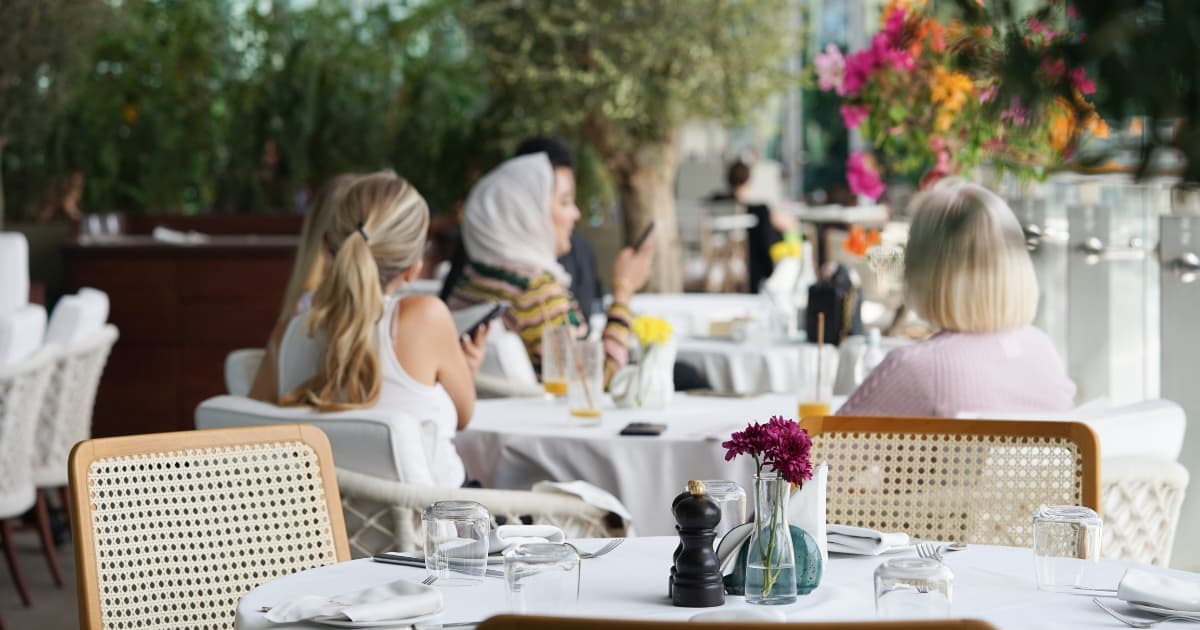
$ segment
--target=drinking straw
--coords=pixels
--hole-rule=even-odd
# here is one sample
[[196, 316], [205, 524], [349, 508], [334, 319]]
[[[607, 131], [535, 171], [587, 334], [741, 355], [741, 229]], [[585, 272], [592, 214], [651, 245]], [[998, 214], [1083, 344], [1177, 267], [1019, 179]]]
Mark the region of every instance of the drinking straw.
[[571, 353], [574, 355], [576, 366], [580, 379], [589, 410], [595, 410], [599, 408], [593, 403], [591, 395], [584, 363], [581, 354], [578, 350], [581, 346], [581, 342], [575, 340], [574, 345], [576, 351]]
[[815, 385], [816, 383], [816, 390], [814, 402], [821, 401], [821, 381], [823, 346], [824, 337], [825, 317], [823, 312], [819, 312], [817, 318], [817, 326], [818, 330], [817, 337], [818, 348], [816, 374]]

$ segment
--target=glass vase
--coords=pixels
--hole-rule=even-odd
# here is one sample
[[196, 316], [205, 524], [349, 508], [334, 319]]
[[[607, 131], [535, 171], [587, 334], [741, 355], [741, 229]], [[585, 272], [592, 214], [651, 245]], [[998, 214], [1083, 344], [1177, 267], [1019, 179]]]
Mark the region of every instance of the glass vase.
[[755, 519], [753, 531], [747, 548], [745, 598], [748, 603], [764, 605], [780, 605], [794, 603], [797, 598], [794, 551], [787, 516], [787, 502], [790, 495], [790, 484], [777, 474], [761, 474], [755, 476]]

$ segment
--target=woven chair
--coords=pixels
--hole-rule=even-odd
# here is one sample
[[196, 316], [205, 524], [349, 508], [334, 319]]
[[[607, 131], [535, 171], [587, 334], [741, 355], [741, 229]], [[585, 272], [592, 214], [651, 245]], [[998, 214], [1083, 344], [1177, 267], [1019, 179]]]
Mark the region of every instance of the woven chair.
[[1103, 557], [1131, 560], [1165, 567], [1169, 565], [1183, 501], [1189, 481], [1189, 471], [1176, 461], [1159, 457], [1129, 457], [1104, 457], [1101, 489], [1104, 520], [1102, 550]]
[[[30, 607], [32, 601], [15, 553], [12, 540], [12, 519], [21, 515], [35, 505], [37, 495], [33, 477], [30, 456], [37, 419], [37, 411], [45, 392], [56, 352], [55, 347], [46, 347], [16, 364], [0, 368], [0, 534], [8, 567], [23, 603]], [[42, 545], [52, 547], [48, 529], [42, 529]]]
[[[500, 615], [488, 619], [478, 626], [478, 630], [692, 630], [708, 624], [686, 621], [653, 621], [596, 619], [510, 615]], [[979, 620], [946, 619], [942, 620], [891, 621], [821, 622], [778, 623], [774, 622], [720, 622], [726, 627], [735, 627], [739, 630], [784, 630], [790, 628], [809, 630], [857, 630], [862, 629], [885, 630], [995, 630], [994, 626]]]
[[500, 517], [511, 523], [530, 516], [534, 523], [556, 525], [573, 537], [606, 537], [624, 534], [622, 527], [608, 525], [608, 513], [575, 497], [526, 491], [440, 487], [433, 483], [429, 465], [436, 428], [432, 424], [401, 413], [361, 410], [322, 414], [303, 407], [285, 408], [239, 397], [221, 396], [208, 399], [197, 407], [195, 421], [198, 429], [304, 422], [318, 426], [329, 436], [338, 465], [337, 478], [352, 551], [356, 558], [386, 551], [420, 549], [423, 545], [420, 514], [425, 507], [438, 500], [463, 499], [482, 503], [495, 518]]
[[71, 451], [70, 472], [81, 629], [122, 629], [233, 628], [238, 598], [275, 577], [350, 559], [328, 439], [312, 426], [285, 425], [222, 430], [180, 432], [86, 440]]
[[829, 417], [804, 419], [801, 424], [813, 438], [813, 460], [830, 464], [827, 522], [891, 531], [902, 531], [921, 539], [1027, 547], [1031, 545], [1031, 521], [1040, 505], [1082, 505], [1100, 511], [1098, 445], [1095, 435], [1087, 425], [1074, 422], [977, 420], [879, 417]]

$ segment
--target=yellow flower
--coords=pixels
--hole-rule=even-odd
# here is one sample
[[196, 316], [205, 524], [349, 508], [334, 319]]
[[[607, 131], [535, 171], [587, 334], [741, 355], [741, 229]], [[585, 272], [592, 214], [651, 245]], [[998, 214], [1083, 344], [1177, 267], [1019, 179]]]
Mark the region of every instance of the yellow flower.
[[776, 263], [785, 258], [792, 257], [798, 257], [802, 256], [800, 244], [796, 241], [784, 240], [773, 244], [769, 250], [769, 254], [772, 261]]
[[128, 124], [133, 124], [139, 119], [139, 111], [135, 105], [126, 103], [122, 109], [122, 119]]
[[950, 72], [942, 67], [935, 67], [930, 87], [932, 100], [953, 113], [958, 111], [965, 105], [967, 98], [974, 89], [974, 85], [969, 76], [961, 72]]
[[935, 131], [939, 132], [943, 132], [949, 129], [955, 119], [955, 112], [944, 108], [939, 110], [935, 120], [934, 127]]
[[663, 319], [649, 316], [638, 316], [633, 320], [631, 329], [643, 347], [655, 344], [662, 344], [670, 340], [672, 333], [672, 328], [669, 322]]
[[1074, 132], [1075, 118], [1072, 106], [1060, 97], [1054, 105], [1056, 112], [1052, 115], [1049, 136], [1051, 147], [1060, 152], [1067, 147]]

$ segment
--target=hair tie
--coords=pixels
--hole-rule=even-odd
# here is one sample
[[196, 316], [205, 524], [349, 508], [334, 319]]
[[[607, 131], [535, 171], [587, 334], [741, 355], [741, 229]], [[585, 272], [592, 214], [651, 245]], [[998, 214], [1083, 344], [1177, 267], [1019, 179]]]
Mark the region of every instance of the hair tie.
[[364, 229], [364, 222], [360, 221], [356, 225], [356, 230], [362, 237], [365, 242], [369, 242], [368, 236]]

